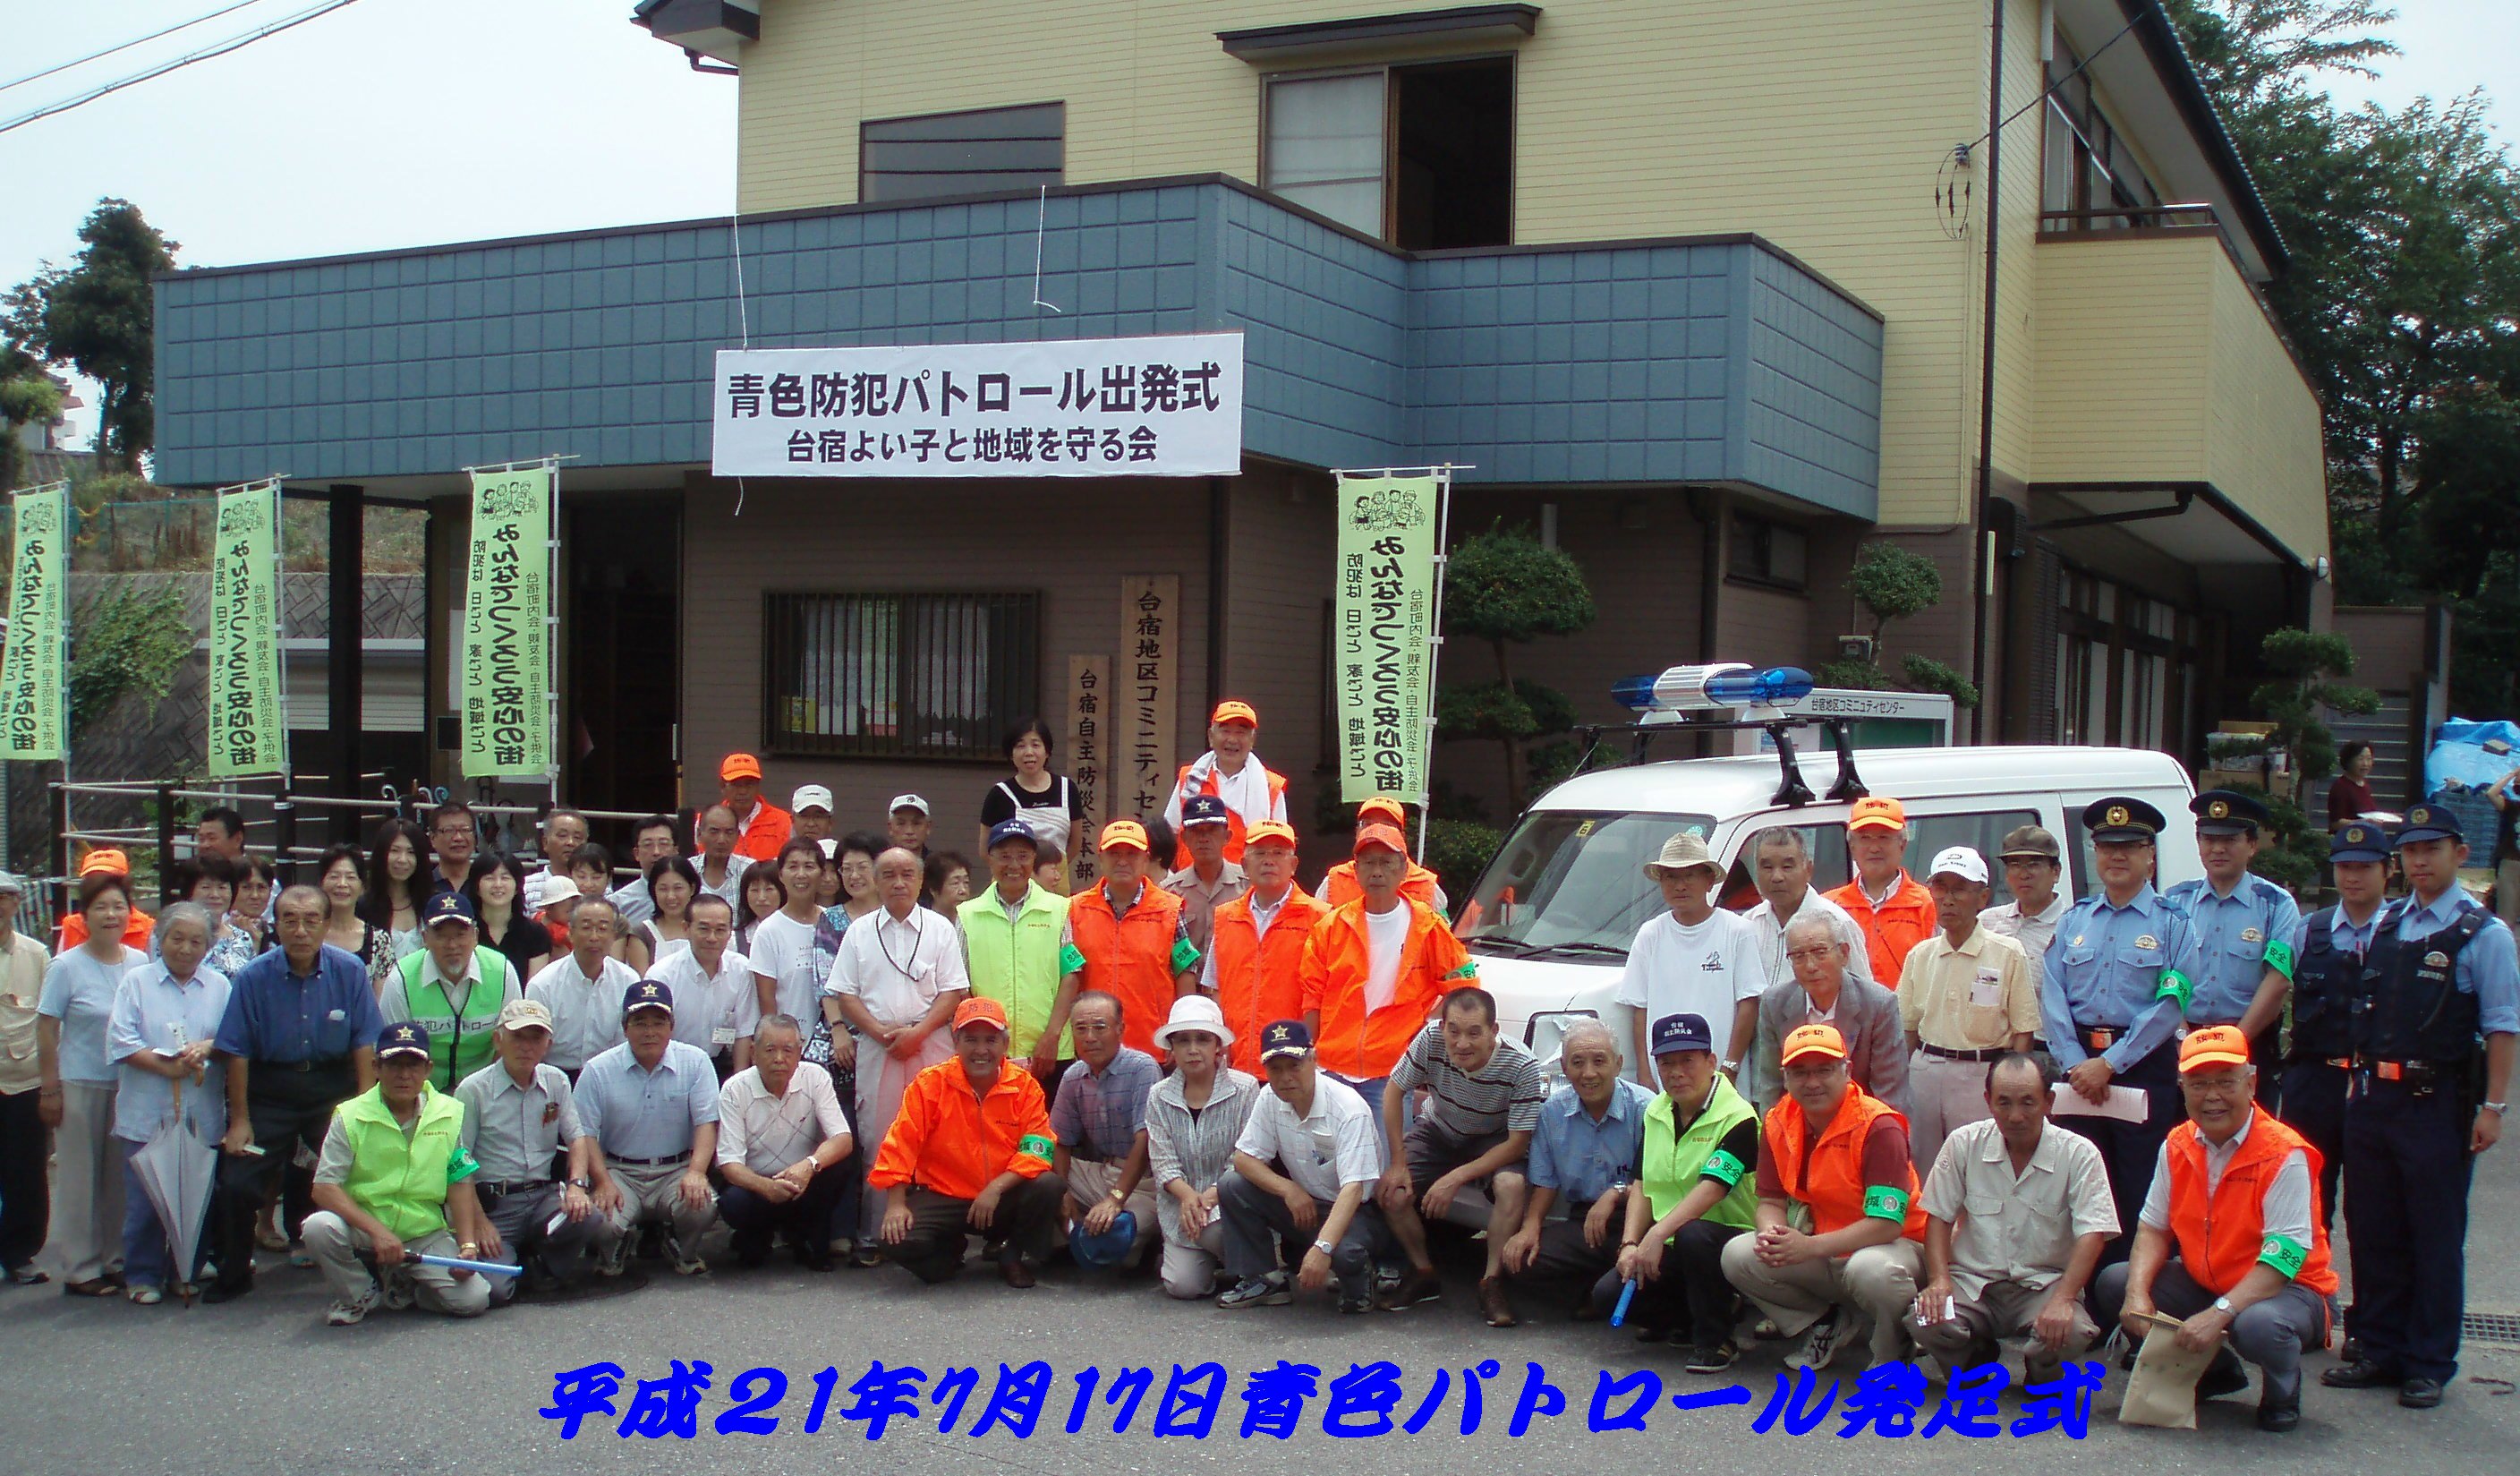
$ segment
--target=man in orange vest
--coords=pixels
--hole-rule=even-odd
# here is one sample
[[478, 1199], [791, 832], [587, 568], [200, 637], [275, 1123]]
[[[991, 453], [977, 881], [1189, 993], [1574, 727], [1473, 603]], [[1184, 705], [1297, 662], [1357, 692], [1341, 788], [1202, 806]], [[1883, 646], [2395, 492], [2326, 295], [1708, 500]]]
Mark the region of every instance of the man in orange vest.
[[1857, 800], [1849, 816], [1846, 843], [1857, 874], [1848, 883], [1822, 896], [1841, 908], [1865, 931], [1872, 978], [1895, 992], [1909, 952], [1938, 929], [1932, 895], [1903, 868], [1908, 837], [1904, 807], [1896, 799], [1875, 796]]
[[1301, 968], [1303, 1018], [1315, 1037], [1320, 1067], [1361, 1092], [1374, 1116], [1377, 1135], [1384, 1135], [1383, 1089], [1395, 1065], [1425, 1026], [1447, 992], [1476, 984], [1476, 970], [1466, 951], [1433, 909], [1400, 896], [1408, 864], [1405, 841], [1397, 828], [1373, 823], [1359, 828], [1354, 853], [1363, 896], [1328, 913], [1307, 939]]
[[[1858, 1325], [1868, 1318], [1873, 1366], [1909, 1357], [1908, 1311], [1916, 1297], [1925, 1225], [1905, 1117], [1853, 1083], [1844, 1039], [1831, 1025], [1806, 1025], [1789, 1032], [1779, 1051], [1786, 1094], [1766, 1115], [1758, 1171], [1755, 1234], [1733, 1237], [1721, 1254], [1726, 1278], [1787, 1334], [1804, 1334], [1787, 1362], [1819, 1372], [1853, 1342]], [[1807, 1208], [1812, 1231], [1794, 1229], [1787, 1217], [1795, 1203]]]
[[2118, 1320], [2138, 1343], [2156, 1324], [2156, 1313], [2182, 1319], [2176, 1341], [2190, 1352], [2222, 1349], [2196, 1386], [2200, 1399], [2238, 1392], [2248, 1384], [2243, 1361], [2258, 1364], [2264, 1377], [2257, 1425], [2268, 1432], [2289, 1432], [2300, 1425], [2301, 1355], [2326, 1343], [2328, 1299], [2339, 1288], [2316, 1191], [2321, 1157], [2296, 1130], [2254, 1106], [2255, 1078], [2247, 1038], [2234, 1026], [2195, 1030], [2180, 1044], [2180, 1084], [2189, 1119], [2173, 1130], [2161, 1150], [2128, 1262], [2103, 1270], [2093, 1288], [2094, 1313], [2103, 1325]]
[[[758, 758], [747, 753], [729, 753], [720, 765], [721, 803], [736, 818], [739, 838], [733, 853], [750, 861], [774, 861], [792, 833], [792, 815], [773, 806], [760, 795], [763, 773]], [[695, 831], [705, 819], [706, 807], [695, 814]]]
[[[1226, 700], [1212, 711], [1208, 732], [1211, 750], [1180, 770], [1162, 816], [1177, 837], [1183, 833], [1185, 800], [1198, 794], [1214, 795], [1224, 800], [1230, 811], [1226, 860], [1241, 861], [1250, 826], [1266, 821], [1287, 822], [1286, 778], [1257, 761], [1251, 750], [1257, 727], [1256, 710], [1240, 700]], [[1186, 842], [1181, 842], [1172, 859], [1173, 869], [1187, 868], [1193, 862]]]
[[1059, 966], [1062, 974], [1078, 977], [1078, 992], [1100, 990], [1122, 1000], [1125, 1046], [1158, 1055], [1151, 1033], [1169, 1017], [1173, 999], [1197, 988], [1200, 954], [1188, 936], [1182, 900], [1148, 880], [1148, 842], [1145, 826], [1135, 819], [1114, 819], [1102, 828], [1099, 845], [1103, 874], [1100, 885], [1070, 899]]
[[[1449, 901], [1435, 873], [1412, 859], [1400, 895], [1449, 917]], [[1335, 908], [1362, 896], [1353, 859], [1333, 865], [1324, 878], [1321, 895], [1325, 906]], [[1404, 804], [1394, 796], [1378, 795], [1361, 803], [1356, 812], [1359, 827], [1371, 823], [1387, 824], [1407, 835], [1408, 822]]]
[[1329, 908], [1294, 884], [1297, 837], [1290, 825], [1266, 820], [1248, 830], [1243, 864], [1250, 889], [1217, 908], [1211, 948], [1202, 961], [1201, 990], [1215, 997], [1233, 1034], [1232, 1066], [1257, 1076], [1265, 1075], [1258, 1048], [1264, 1025], [1297, 1017], [1302, 1013], [1302, 962], [1306, 940]]
[[970, 1232], [998, 1243], [1001, 1275], [1011, 1287], [1034, 1286], [1032, 1268], [1049, 1253], [1064, 1187], [1052, 1170], [1056, 1147], [1041, 1086], [1026, 1071], [1006, 1069], [1009, 1035], [1006, 1010], [995, 998], [968, 998], [957, 1007], [952, 1022], [956, 1058], [926, 1068], [911, 1083], [869, 1175], [868, 1187], [886, 1196], [879, 1233], [884, 1255], [927, 1284], [949, 1279], [961, 1271]]

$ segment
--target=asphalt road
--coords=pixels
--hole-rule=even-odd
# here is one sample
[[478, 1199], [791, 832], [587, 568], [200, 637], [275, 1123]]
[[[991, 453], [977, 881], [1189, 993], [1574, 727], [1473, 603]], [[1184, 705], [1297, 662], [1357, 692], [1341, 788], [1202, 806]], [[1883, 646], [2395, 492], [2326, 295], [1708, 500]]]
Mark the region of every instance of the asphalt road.
[[[1989, 1461], [2038, 1471], [2250, 1469], [2367, 1473], [2414, 1455], [2439, 1470], [2509, 1469], [2520, 1441], [2520, 1347], [2471, 1344], [2447, 1406], [2427, 1414], [2400, 1410], [2388, 1394], [2307, 1389], [2304, 1427], [2285, 1438], [2253, 1429], [2254, 1394], [2208, 1405], [2197, 1432], [2128, 1429], [2113, 1420], [2124, 1378], [2112, 1372], [2085, 1440], [1838, 1437], [1836, 1416], [1800, 1438], [1750, 1430], [1778, 1381], [1778, 1347], [1755, 1349], [1726, 1381], [1682, 1374], [1677, 1349], [1641, 1350], [1623, 1332], [1562, 1321], [1552, 1299], [1525, 1295], [1523, 1328], [1492, 1331], [1476, 1318], [1467, 1280], [1454, 1276], [1444, 1303], [1400, 1314], [1343, 1317], [1320, 1300], [1238, 1313], [1168, 1302], [1144, 1280], [1116, 1289], [1061, 1268], [1029, 1293], [1012, 1293], [979, 1268], [959, 1283], [924, 1289], [894, 1268], [812, 1276], [785, 1266], [684, 1281], [655, 1268], [645, 1290], [591, 1302], [506, 1310], [472, 1324], [382, 1311], [351, 1330], [325, 1327], [318, 1277], [268, 1265], [254, 1296], [221, 1308], [142, 1308], [63, 1298], [53, 1287], [0, 1290], [0, 1471], [248, 1473], [673, 1469], [709, 1472], [788, 1471], [831, 1460], [939, 1472], [1439, 1472], [1737, 1473], [1793, 1466], [1881, 1475]], [[599, 1414], [571, 1441], [541, 1415], [560, 1370], [611, 1361], [635, 1380], [661, 1377], [675, 1359], [713, 1366], [693, 1440], [623, 1438]], [[2479, 1172], [2471, 1239], [2471, 1308], [2520, 1314], [2520, 1256], [2492, 1237], [2520, 1220], [2520, 1143], [2504, 1143]], [[851, 1385], [875, 1360], [927, 1371], [977, 1366], [981, 1379], [950, 1435], [927, 1404], [871, 1445], [864, 1422], [843, 1418]], [[1404, 1422], [1444, 1368], [1451, 1388], [1424, 1432], [1333, 1440], [1320, 1426], [1332, 1379], [1380, 1359], [1399, 1366]], [[1322, 1367], [1321, 1389], [1292, 1439], [1239, 1438], [1244, 1374], [1283, 1360]], [[1213, 1431], [1203, 1440], [1150, 1434], [1172, 1366], [1211, 1361], [1231, 1371]], [[988, 1401], [999, 1363], [1049, 1362], [1056, 1380], [1031, 1437], [967, 1434]], [[786, 1370], [791, 1383], [770, 1436], [713, 1433], [737, 1375], [761, 1364]], [[1602, 1368], [1619, 1377], [1649, 1368], [1665, 1386], [1644, 1430], [1588, 1430], [1587, 1411]], [[1098, 1399], [1081, 1434], [1063, 1432], [1080, 1370], [1099, 1365], [1104, 1389], [1133, 1366], [1155, 1370], [1128, 1433], [1111, 1434], [1113, 1407]], [[1508, 1434], [1531, 1361], [1566, 1395], [1567, 1410]], [[1462, 1438], [1462, 1368], [1492, 1358], [1480, 1430]], [[1751, 1392], [1747, 1406], [1682, 1412], [1670, 1399], [1733, 1381]], [[839, 1385], [819, 1434], [802, 1430], [815, 1373], [836, 1366]]]

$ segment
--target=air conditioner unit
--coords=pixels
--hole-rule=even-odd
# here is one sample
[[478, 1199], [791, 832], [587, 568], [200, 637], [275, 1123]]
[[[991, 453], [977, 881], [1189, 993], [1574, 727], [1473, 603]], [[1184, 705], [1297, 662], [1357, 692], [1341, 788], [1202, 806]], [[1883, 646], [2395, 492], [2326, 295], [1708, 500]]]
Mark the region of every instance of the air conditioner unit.
[[1843, 660], [1865, 662], [1872, 661], [1875, 647], [1873, 637], [1858, 634], [1845, 634], [1837, 638], [1838, 657]]

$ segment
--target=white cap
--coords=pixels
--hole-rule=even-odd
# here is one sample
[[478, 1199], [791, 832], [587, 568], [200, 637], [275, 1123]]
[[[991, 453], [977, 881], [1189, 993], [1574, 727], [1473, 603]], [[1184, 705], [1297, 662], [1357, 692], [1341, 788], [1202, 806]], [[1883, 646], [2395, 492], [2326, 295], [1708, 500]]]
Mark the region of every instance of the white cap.
[[583, 897], [572, 876], [547, 868], [540, 878], [539, 891], [542, 905], [546, 907], [561, 900]]
[[905, 808], [915, 809], [924, 816], [930, 813], [928, 803], [920, 795], [912, 793], [894, 797], [887, 807], [887, 813]]
[[1973, 884], [1984, 885], [1989, 884], [1990, 876], [1987, 864], [1978, 852], [1971, 848], [1955, 846], [1944, 850], [1935, 855], [1928, 871], [1928, 878], [1945, 874], [1954, 875]]
[[828, 787], [820, 785], [806, 785], [800, 787], [794, 792], [789, 808], [793, 812], [800, 813], [809, 808], [820, 808], [829, 813], [832, 811], [833, 802], [832, 791]]

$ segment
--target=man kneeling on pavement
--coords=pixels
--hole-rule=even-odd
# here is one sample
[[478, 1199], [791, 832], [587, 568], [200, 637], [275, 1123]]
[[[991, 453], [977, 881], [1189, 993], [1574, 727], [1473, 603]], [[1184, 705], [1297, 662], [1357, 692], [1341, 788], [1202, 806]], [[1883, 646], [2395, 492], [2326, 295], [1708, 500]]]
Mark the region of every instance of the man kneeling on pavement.
[[[1613, 1274], [1629, 1214], [1646, 1117], [1655, 1095], [1626, 1076], [1614, 1034], [1597, 1020], [1586, 1019], [1568, 1028], [1559, 1039], [1559, 1066], [1568, 1081], [1543, 1103], [1531, 1141], [1527, 1172], [1528, 1197], [1520, 1226], [1506, 1241], [1501, 1265], [1515, 1281], [1565, 1277], [1579, 1284], [1572, 1315], [1580, 1321], [1606, 1315], [1618, 1296], [1620, 1278]], [[1563, 1218], [1548, 1217], [1563, 1201]]]
[[1638, 1183], [1629, 1202], [1616, 1267], [1596, 1288], [1597, 1298], [1617, 1296], [1621, 1282], [1638, 1286], [1630, 1314], [1642, 1343], [1668, 1338], [1693, 1350], [1685, 1367], [1691, 1373], [1721, 1373], [1735, 1362], [1739, 1296], [1726, 1274], [1726, 1248], [1756, 1227], [1759, 1207], [1760, 1129], [1756, 1111], [1721, 1069], [1710, 1022], [1698, 1014], [1683, 1013], [1656, 1020], [1649, 1036], [1662, 1090], [1645, 1109]]
[[[484, 1240], [483, 1218], [471, 1181], [479, 1170], [463, 1143], [464, 1108], [455, 1098], [429, 1087], [430, 1042], [426, 1029], [406, 1021], [384, 1027], [375, 1047], [380, 1083], [338, 1106], [323, 1141], [312, 1192], [317, 1211], [304, 1222], [303, 1238], [335, 1297], [326, 1316], [330, 1325], [355, 1325], [379, 1305], [418, 1305], [431, 1312], [470, 1318], [485, 1312], [492, 1296], [487, 1280], [474, 1272], [405, 1264], [406, 1252], [475, 1259]], [[372, 1257], [383, 1284], [361, 1262]]]
[[[1915, 1297], [1925, 1212], [1913, 1202], [1917, 1187], [1905, 1118], [1851, 1082], [1843, 1038], [1828, 1025], [1805, 1025], [1787, 1034], [1778, 1052], [1785, 1094], [1766, 1116], [1757, 1179], [1756, 1233], [1732, 1239], [1721, 1255], [1725, 1274], [1787, 1335], [1805, 1334], [1789, 1362], [1818, 1372], [1851, 1342], [1858, 1327], [1868, 1320], [1873, 1364], [1905, 1360], [1908, 1349], [1907, 1315]], [[1805, 1216], [1810, 1231], [1795, 1227]]]
[[[484, 1212], [481, 1259], [521, 1265], [521, 1278], [492, 1278], [491, 1299], [505, 1304], [521, 1290], [549, 1288], [589, 1239], [597, 1224], [590, 1192], [598, 1146], [579, 1120], [567, 1076], [545, 1060], [553, 1039], [551, 1013], [542, 1001], [512, 997], [500, 1008], [492, 1038], [496, 1060], [464, 1078], [453, 1093], [464, 1109], [463, 1142], [481, 1165], [472, 1185]], [[555, 1183], [552, 1171], [565, 1153], [566, 1178]]]
[[600, 1274], [619, 1276], [625, 1268], [636, 1231], [643, 1222], [663, 1222], [675, 1272], [692, 1276], [707, 1269], [699, 1252], [700, 1240], [716, 1218], [716, 1198], [707, 1176], [719, 1134], [720, 1092], [713, 1063], [701, 1049], [673, 1038], [673, 996], [669, 985], [643, 979], [626, 989], [622, 1010], [624, 1041], [599, 1052], [585, 1067], [573, 1088], [581, 1124], [601, 1148], [593, 1167], [593, 1203], [604, 1218], [594, 1236]]
[[854, 1152], [854, 1141], [830, 1074], [820, 1065], [803, 1060], [804, 1029], [793, 1016], [776, 1013], [760, 1018], [752, 1039], [752, 1064], [732, 1076], [720, 1088], [717, 1168], [724, 1184], [718, 1208], [733, 1232], [732, 1248], [740, 1264], [751, 1268], [768, 1261], [774, 1235], [785, 1235], [798, 1264], [811, 1271], [829, 1270], [832, 1210], [846, 1180], [830, 1172]]
[[886, 1196], [878, 1233], [884, 1257], [904, 1267], [922, 1282], [936, 1283], [960, 1274], [971, 1232], [998, 1244], [1000, 1270], [1009, 1287], [1034, 1287], [1034, 1268], [1049, 1254], [1063, 1188], [1053, 1171], [1054, 1141], [1042, 1087], [1026, 1071], [1007, 1068], [1010, 1035], [1005, 1007], [994, 998], [970, 997], [956, 1005], [950, 1026], [955, 1056], [920, 1072], [908, 1084], [866, 1182]]
[[1224, 1222], [1224, 1266], [1237, 1283], [1216, 1300], [1226, 1310], [1290, 1303], [1287, 1272], [1280, 1268], [1281, 1254], [1295, 1265], [1294, 1285], [1320, 1292], [1335, 1277], [1341, 1313], [1364, 1314], [1373, 1308], [1375, 1229], [1362, 1207], [1381, 1173], [1381, 1153], [1371, 1111], [1357, 1090], [1319, 1068], [1311, 1030], [1300, 1020], [1279, 1020], [1262, 1028], [1260, 1054], [1270, 1089], [1257, 1099], [1234, 1148], [1232, 1169], [1219, 1183], [1218, 1211]]

